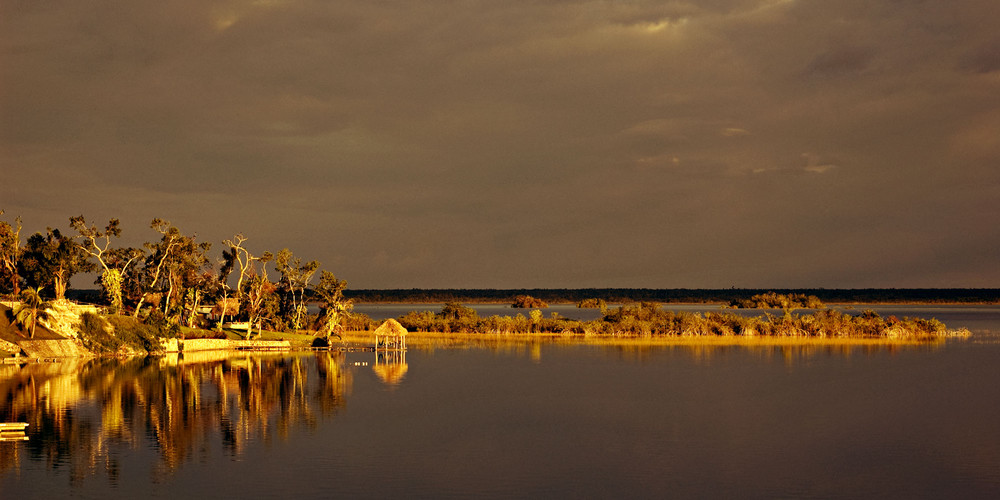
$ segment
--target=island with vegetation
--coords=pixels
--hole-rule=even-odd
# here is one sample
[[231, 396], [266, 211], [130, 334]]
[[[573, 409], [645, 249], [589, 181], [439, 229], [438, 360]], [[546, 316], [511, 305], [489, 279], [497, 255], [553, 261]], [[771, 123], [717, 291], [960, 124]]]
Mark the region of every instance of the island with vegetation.
[[943, 323], [934, 319], [883, 317], [869, 309], [855, 316], [830, 309], [823, 309], [811, 314], [798, 315], [787, 312], [782, 315], [747, 316], [730, 313], [691, 313], [670, 311], [655, 303], [631, 303], [608, 309], [600, 318], [592, 321], [582, 321], [564, 318], [555, 313], [545, 318], [537, 308], [528, 315], [480, 317], [473, 308], [456, 303], [447, 303], [439, 313], [424, 312], [411, 312], [397, 319], [408, 331], [478, 334], [544, 334], [619, 337], [675, 337], [679, 338], [700, 337], [761, 337], [836, 338], [928, 340], [954, 336], [968, 336], [968, 330], [949, 331]]
[[[70, 234], [52, 227], [23, 239], [20, 219], [0, 220], [0, 296], [7, 298], [0, 305], [0, 353], [27, 353], [35, 341], [63, 341], [58, 352], [85, 355], [130, 355], [162, 352], [198, 340], [212, 346], [211, 341], [259, 342], [239, 344], [247, 348], [269, 341], [301, 346], [324, 346], [348, 332], [371, 332], [378, 324], [369, 317], [355, 312], [345, 282], [313, 260], [307, 262], [287, 249], [256, 252], [248, 245], [249, 238], [239, 233], [222, 241], [221, 257], [212, 258], [210, 242], [201, 242], [163, 219], [153, 219], [149, 225], [153, 238], [140, 248], [115, 246], [122, 233], [118, 219], [112, 219], [102, 228], [89, 224], [83, 216], [69, 217]], [[733, 313], [691, 313], [668, 311], [655, 301], [627, 301], [616, 307], [607, 307], [610, 296], [598, 297], [589, 289], [590, 296], [578, 301], [578, 307], [600, 309], [600, 318], [587, 322], [542, 313], [548, 302], [528, 293], [513, 294], [512, 307], [530, 309], [528, 314], [482, 316], [460, 302], [447, 302], [440, 312], [414, 311], [397, 318], [410, 332], [473, 335], [548, 335], [617, 338], [859, 338], [893, 340], [928, 340], [969, 333], [951, 331], [934, 319], [883, 317], [869, 310], [853, 315], [825, 308], [818, 297], [801, 294], [768, 292], [731, 303], [733, 307], [784, 308], [784, 315], [747, 316]], [[78, 304], [66, 299], [72, 277], [85, 273], [96, 273], [100, 291]], [[812, 314], [791, 314], [797, 308], [820, 309]]]
[[761, 294], [757, 294], [745, 299], [735, 299], [731, 301], [729, 305], [734, 308], [781, 309], [787, 310], [802, 309], [821, 309], [827, 307], [816, 295], [794, 294], [796, 293], [782, 294], [771, 292]]
[[549, 307], [548, 303], [541, 299], [527, 295], [516, 295], [511, 306], [512, 308], [533, 309], [547, 308]]

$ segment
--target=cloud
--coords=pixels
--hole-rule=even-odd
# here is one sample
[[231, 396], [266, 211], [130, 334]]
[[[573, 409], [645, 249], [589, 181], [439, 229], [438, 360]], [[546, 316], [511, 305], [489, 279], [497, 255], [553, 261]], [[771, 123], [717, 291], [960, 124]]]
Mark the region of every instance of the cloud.
[[725, 137], [738, 137], [751, 135], [750, 132], [745, 129], [734, 127], [726, 127], [721, 130], [720, 134]]
[[820, 155], [813, 153], [803, 153], [802, 157], [806, 159], [806, 165], [801, 169], [806, 172], [818, 174], [823, 174], [839, 167], [837, 165], [823, 160]]
[[[15, 2], [0, 17], [0, 58], [5, 62], [0, 97], [0, 207], [42, 228], [79, 213], [99, 219], [128, 213], [138, 234], [152, 216], [170, 219], [215, 240], [237, 230], [310, 257], [344, 266], [334, 271], [359, 286], [730, 286], [731, 279], [705, 270], [726, 268], [747, 285], [830, 286], [877, 283], [862, 278], [871, 254], [847, 245], [838, 266], [816, 266], [831, 241], [863, 242], [885, 237], [861, 223], [876, 214], [907, 230], [893, 237], [907, 256], [877, 262], [889, 268], [884, 286], [932, 285], [979, 286], [1000, 279], [996, 265], [974, 270], [956, 258], [936, 268], [916, 236], [925, 230], [906, 225], [907, 212], [930, 198], [940, 199], [922, 221], [971, 245], [988, 243], [964, 199], [990, 200], [997, 160], [997, 42], [993, 1], [916, 2], [878, 1], [820, 2], [745, 0], [598, 2], [374, 2], [182, 0], [168, 3], [74, 2]], [[801, 206], [831, 213], [824, 221], [831, 234], [786, 251], [773, 246], [775, 213], [788, 234], [810, 234], [816, 222]], [[782, 258], [790, 262], [786, 272], [771, 265]], [[406, 244], [383, 249], [391, 236]]]
[[831, 77], [856, 74], [866, 69], [869, 65], [874, 56], [874, 51], [868, 47], [846, 46], [838, 46], [815, 56], [808, 64], [805, 70], [807, 76]]
[[960, 66], [964, 70], [980, 74], [987, 74], [1000, 71], [1000, 39], [996, 39], [983, 44], [970, 50], [963, 59]]

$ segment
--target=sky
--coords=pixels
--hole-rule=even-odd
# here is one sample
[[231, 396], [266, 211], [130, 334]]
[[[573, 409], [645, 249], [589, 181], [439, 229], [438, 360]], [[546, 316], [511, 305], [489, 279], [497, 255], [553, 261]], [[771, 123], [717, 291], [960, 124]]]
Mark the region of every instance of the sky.
[[123, 246], [156, 239], [149, 220], [162, 218], [221, 252], [222, 240], [242, 232], [252, 252], [288, 248], [305, 260], [316, 260], [354, 288], [732, 288], [1000, 287], [1000, 4], [994, 0], [920, 0], [478, 1], [474, 0], [372, 1], [288, 0], [222, 1], [0, 0], [0, 207], [7, 222], [20, 215], [27, 234], [53, 226], [68, 232], [70, 215], [101, 225], [121, 218]]

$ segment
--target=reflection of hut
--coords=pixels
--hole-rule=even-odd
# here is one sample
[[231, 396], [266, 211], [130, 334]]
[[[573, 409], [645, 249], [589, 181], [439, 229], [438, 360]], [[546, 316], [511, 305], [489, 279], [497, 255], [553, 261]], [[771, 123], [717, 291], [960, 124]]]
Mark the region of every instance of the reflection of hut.
[[405, 338], [408, 332], [397, 320], [391, 318], [386, 321], [374, 331], [375, 339], [375, 349], [398, 350], [406, 350]]
[[408, 371], [408, 367], [405, 357], [405, 350], [396, 350], [380, 351], [376, 350], [375, 363], [373, 366], [374, 373], [385, 383], [391, 385], [395, 385], [399, 383]]

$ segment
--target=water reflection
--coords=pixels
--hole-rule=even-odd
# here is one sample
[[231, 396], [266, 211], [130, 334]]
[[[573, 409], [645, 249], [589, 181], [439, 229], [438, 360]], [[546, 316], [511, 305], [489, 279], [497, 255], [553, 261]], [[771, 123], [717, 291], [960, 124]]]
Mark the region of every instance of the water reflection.
[[635, 361], [643, 361], [657, 355], [667, 354], [691, 358], [698, 364], [708, 364], [714, 358], [727, 356], [736, 353], [748, 353], [753, 357], [769, 362], [780, 361], [789, 366], [819, 357], [838, 357], [849, 358], [855, 356], [869, 357], [874, 355], [887, 354], [893, 355], [908, 350], [939, 350], [947, 344], [943, 341], [938, 342], [908, 343], [875, 343], [853, 342], [834, 343], [810, 342], [779, 344], [772, 343], [754, 344], [726, 344], [696, 343], [684, 345], [668, 345], [656, 344], [644, 345], [635, 343], [603, 346], [604, 352], [617, 359]]
[[905, 342], [873, 339], [828, 339], [772, 338], [741, 339], [729, 338], [604, 338], [557, 337], [543, 338], [529, 336], [491, 335], [483, 334], [461, 338], [410, 341], [419, 349], [430, 352], [439, 348], [452, 349], [481, 349], [505, 356], [526, 357], [535, 363], [542, 363], [544, 350], [567, 347], [598, 350], [615, 359], [627, 361], [641, 361], [664, 354], [689, 358], [700, 363], [710, 362], [713, 358], [738, 353], [750, 353], [753, 357], [768, 361], [781, 360], [788, 365], [818, 357], [844, 357], [895, 354], [909, 350], [940, 350], [950, 343], [966, 343], [967, 339], [959, 339]]
[[112, 482], [118, 481], [118, 450], [146, 447], [158, 452], [154, 476], [168, 474], [207, 449], [219, 447], [229, 456], [239, 456], [249, 442], [285, 438], [293, 428], [315, 426], [319, 419], [331, 416], [344, 406], [352, 381], [341, 353], [322, 352], [304, 355], [237, 355], [218, 353], [157, 358], [72, 360], [67, 362], [0, 366], [0, 421], [29, 422], [27, 443], [0, 445], [0, 473], [20, 466], [25, 458], [44, 462], [49, 469], [68, 467], [72, 481], [101, 472]]
[[409, 368], [406, 362], [406, 350], [402, 349], [375, 349], [375, 360], [372, 369], [382, 382], [388, 385], [393, 386], [398, 385], [402, 380], [406, 374]]
[[[902, 380], [955, 371], [947, 368], [927, 369], [924, 363], [884, 364], [898, 353], [941, 349], [945, 344], [841, 344], [731, 345], [711, 344], [669, 345], [631, 341], [580, 345], [580, 340], [486, 337], [462, 343], [449, 340], [407, 350], [350, 353], [352, 361], [370, 362], [377, 379], [361, 377], [357, 390], [383, 383], [396, 391], [366, 391], [333, 427], [319, 425], [343, 408], [354, 384], [351, 375], [343, 353], [247, 354], [200, 352], [159, 358], [71, 360], [65, 362], [0, 366], [0, 422], [27, 421], [29, 442], [0, 442], [0, 481], [10, 478], [15, 485], [33, 489], [38, 477], [68, 476], [73, 489], [90, 476], [123, 488], [136, 469], [149, 470], [152, 483], [174, 487], [185, 475], [176, 471], [193, 462], [218, 470], [220, 457], [254, 462], [266, 452], [254, 443], [281, 441], [307, 449], [315, 436], [325, 435], [350, 459], [352, 471], [383, 471], [385, 460], [380, 453], [406, 442], [404, 459], [412, 459], [410, 482], [441, 470], [460, 470], [489, 446], [512, 454], [495, 453], [493, 467], [508, 467], [543, 456], [529, 470], [543, 470], [556, 460], [548, 452], [584, 457], [609, 450], [640, 449], [657, 467], [682, 463], [684, 454], [705, 454], [703, 463], [724, 463], [735, 449], [743, 462], [764, 443], [774, 440], [787, 448], [815, 431], [805, 424], [786, 436], [762, 423], [805, 412], [827, 422], [863, 422], [829, 439], [835, 443], [865, 427], [868, 408], [881, 404], [883, 398], [859, 399], [860, 395], [908, 394], [913, 385], [889, 386], [884, 374], [915, 366]], [[622, 465], [604, 477], [611, 484], [633, 472], [632, 452], [615, 455]], [[863, 375], [861, 363], [842, 363], [848, 357], [873, 358], [876, 377]], [[829, 381], [842, 379], [855, 389], [876, 379], [883, 385], [868, 391], [849, 391]], [[919, 399], [903, 400], [898, 413], [908, 415], [923, 412]], [[817, 358], [830, 358], [816, 370], [783, 370], [780, 365], [805, 365]], [[711, 429], [719, 434], [695, 434], [691, 441], [682, 440], [684, 427]], [[468, 473], [469, 492], [493, 476]], [[320, 476], [320, 464], [309, 475], [297, 476], [304, 485]], [[604, 434], [606, 428], [633, 429], [631, 435]], [[323, 449], [322, 465], [338, 463]], [[567, 469], [575, 480], [583, 462]], [[885, 407], [880, 414], [896, 415], [895, 407]], [[447, 355], [433, 357], [434, 349], [448, 349]], [[539, 365], [523, 370], [526, 359]], [[956, 391], [941, 390], [945, 401]], [[992, 393], [979, 398], [992, 405]], [[972, 387], [964, 378], [955, 387]], [[741, 419], [744, 414], [763, 415], [753, 419]], [[439, 467], [453, 457], [467, 457]], [[775, 393], [758, 387], [781, 387]], [[422, 383], [403, 384], [408, 377]], [[927, 361], [950, 360], [943, 355]], [[435, 464], [429, 473], [423, 464]], [[783, 379], [784, 371], [797, 373]]]

